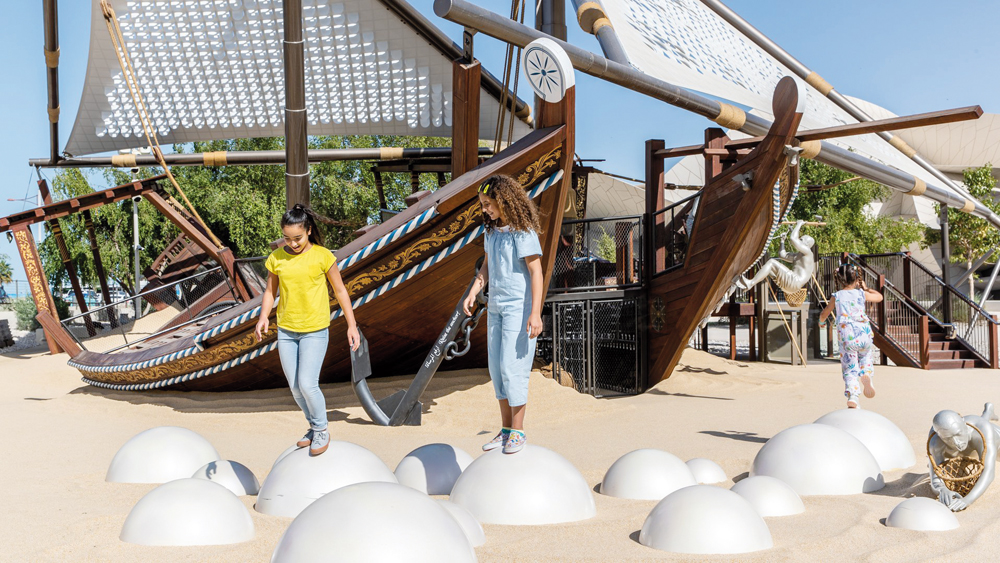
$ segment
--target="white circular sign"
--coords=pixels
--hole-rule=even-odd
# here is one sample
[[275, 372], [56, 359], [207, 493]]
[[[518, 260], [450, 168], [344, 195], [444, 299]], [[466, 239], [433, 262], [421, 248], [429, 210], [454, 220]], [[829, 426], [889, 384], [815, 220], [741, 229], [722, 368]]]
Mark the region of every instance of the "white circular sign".
[[567, 90], [575, 84], [573, 68], [568, 56], [562, 48], [553, 40], [546, 38], [540, 38], [529, 43], [525, 50], [522, 60], [522, 68], [535, 94], [546, 102], [553, 103], [562, 100]]

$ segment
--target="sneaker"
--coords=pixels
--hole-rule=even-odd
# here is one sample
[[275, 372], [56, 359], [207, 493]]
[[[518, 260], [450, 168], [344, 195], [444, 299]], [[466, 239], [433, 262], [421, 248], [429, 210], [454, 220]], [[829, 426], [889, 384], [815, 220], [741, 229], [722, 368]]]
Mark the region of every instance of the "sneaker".
[[296, 444], [296, 447], [301, 448], [307, 447], [311, 444], [313, 437], [314, 432], [311, 428], [305, 434]]
[[503, 446], [503, 452], [506, 454], [512, 454], [521, 451], [524, 447], [526, 443], [526, 437], [524, 431], [515, 430], [511, 430], [509, 437]]
[[511, 430], [504, 428], [489, 442], [482, 446], [483, 451], [490, 451], [497, 448], [505, 446]]
[[311, 456], [317, 456], [325, 452], [328, 448], [330, 439], [328, 430], [314, 431], [309, 452]]
[[851, 409], [855, 409], [859, 408], [859, 401], [857, 397], [856, 396], [852, 396], [848, 398], [847, 404], [847, 408]]
[[863, 386], [863, 393], [866, 398], [874, 398], [876, 393], [873, 385], [873, 381], [871, 376], [867, 375], [863, 375], [860, 379]]

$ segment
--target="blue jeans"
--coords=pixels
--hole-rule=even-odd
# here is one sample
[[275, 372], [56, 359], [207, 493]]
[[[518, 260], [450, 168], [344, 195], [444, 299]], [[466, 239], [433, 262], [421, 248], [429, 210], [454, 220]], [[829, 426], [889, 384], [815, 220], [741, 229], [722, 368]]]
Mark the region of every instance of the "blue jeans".
[[327, 429], [328, 422], [325, 398], [319, 387], [319, 378], [322, 365], [328, 348], [329, 334], [328, 328], [305, 334], [278, 328], [278, 349], [280, 361], [294, 400], [302, 410], [312, 429], [318, 431]]

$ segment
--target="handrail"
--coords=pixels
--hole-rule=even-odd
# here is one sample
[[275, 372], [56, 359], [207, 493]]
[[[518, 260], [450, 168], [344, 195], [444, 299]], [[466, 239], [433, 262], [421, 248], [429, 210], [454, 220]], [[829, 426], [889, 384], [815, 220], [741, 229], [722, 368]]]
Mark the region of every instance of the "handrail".
[[702, 194], [703, 190], [699, 190], [698, 192], [694, 194], [672, 203], [660, 209], [653, 212], [654, 215], [659, 214], [673, 208], [686, 203], [692, 200], [699, 198]]
[[74, 316], [64, 319], [60, 322], [67, 323], [77, 319], [94, 315], [99, 312], [110, 308], [119, 306], [125, 303], [131, 302], [150, 294], [162, 291], [166, 288], [180, 284], [191, 279], [204, 276], [218, 270], [222, 270], [222, 266], [218, 266], [172, 282], [167, 285], [158, 286], [154, 288], [144, 291], [129, 297], [98, 308], [92, 309]]
[[561, 225], [565, 225], [596, 222], [605, 222], [614, 221], [623, 222], [631, 220], [637, 221], [642, 219], [644, 215], [631, 215], [627, 216], [602, 217], [578, 219], [564, 220]]

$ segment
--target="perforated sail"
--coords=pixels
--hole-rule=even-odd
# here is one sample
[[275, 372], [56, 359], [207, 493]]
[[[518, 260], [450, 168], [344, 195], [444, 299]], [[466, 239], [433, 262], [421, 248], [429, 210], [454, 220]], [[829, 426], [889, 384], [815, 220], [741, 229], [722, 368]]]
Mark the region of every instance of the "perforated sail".
[[[163, 144], [222, 139], [284, 135], [284, 97], [282, 0], [114, 0], [113, 4], [147, 104]], [[303, 0], [303, 33], [305, 40], [306, 105], [311, 135], [450, 135], [452, 120], [452, 54], [446, 54], [378, 0], [352, 0], [330, 3], [323, 0]], [[89, 60], [82, 99], [66, 151], [77, 156], [146, 145], [146, 141], [107, 31], [98, 0], [93, 1]], [[480, 130], [484, 139], [493, 137], [499, 110], [499, 101], [484, 89], [481, 94]], [[525, 135], [531, 128], [515, 117], [515, 139]]]
[[[782, 76], [794, 76], [793, 72], [764, 51], [727, 22], [697, 0], [601, 0], [631, 62], [643, 72], [671, 83], [746, 106], [771, 119], [771, 95]], [[873, 159], [911, 174], [929, 183], [940, 184], [932, 175], [876, 135], [868, 134], [835, 139], [830, 141]], [[858, 122], [812, 87], [806, 87], [806, 109], [800, 129], [828, 127]]]

